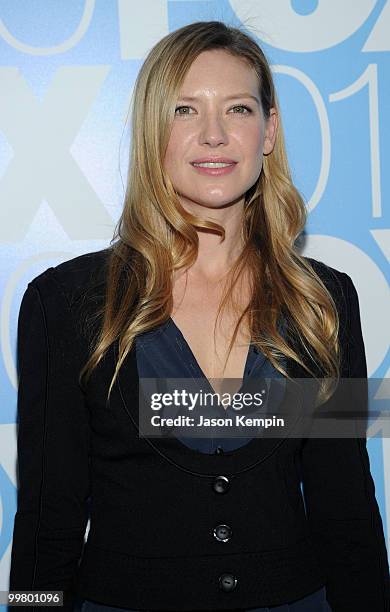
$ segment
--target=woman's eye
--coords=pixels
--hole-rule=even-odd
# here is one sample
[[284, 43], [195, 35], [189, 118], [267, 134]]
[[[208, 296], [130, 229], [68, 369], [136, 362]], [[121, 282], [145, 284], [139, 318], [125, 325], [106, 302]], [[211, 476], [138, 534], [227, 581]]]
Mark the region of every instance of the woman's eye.
[[[185, 115], [189, 115], [188, 109], [189, 109], [193, 108], [189, 106], [180, 106], [176, 108], [174, 113], [182, 116]], [[237, 109], [244, 109], [248, 112], [244, 112], [234, 113], [237, 114], [248, 114], [252, 113], [252, 111], [248, 106], [242, 105], [237, 105], [233, 107], [232, 106], [232, 110]], [[183, 109], [187, 109], [186, 112], [179, 113], [175, 113]]]
[[252, 110], [248, 107], [244, 105], [240, 105], [232, 107], [235, 109], [237, 108], [244, 109], [249, 112], [247, 113], [238, 113], [241, 114], [247, 114], [252, 112]]
[[[192, 107], [186, 106], [178, 106], [180, 107], [176, 107], [175, 112], [176, 115], [176, 111], [183, 109], [189, 109]], [[179, 115], [182, 114], [181, 115], [185, 114], [183, 115], [187, 115], [190, 113], [186, 112], [185, 113], [179, 113]]]

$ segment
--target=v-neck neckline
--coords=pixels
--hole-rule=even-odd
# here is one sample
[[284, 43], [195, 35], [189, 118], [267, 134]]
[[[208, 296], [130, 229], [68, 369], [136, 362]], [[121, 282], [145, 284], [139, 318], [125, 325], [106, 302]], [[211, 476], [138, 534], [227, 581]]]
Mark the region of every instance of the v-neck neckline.
[[[194, 354], [194, 353], [184, 335], [171, 316], [170, 315], [168, 321], [179, 336], [190, 355], [192, 359], [194, 365], [196, 369], [198, 369], [199, 374], [199, 378], [204, 378], [210, 389], [213, 393], [217, 393], [210, 382], [210, 380], [205, 374]], [[238, 389], [237, 393], [241, 392], [242, 389], [245, 383], [246, 374], [249, 362], [250, 352], [252, 348], [252, 344], [250, 342], [248, 349], [244, 366], [244, 370], [242, 375], [240, 388]]]
[[[280, 435], [275, 437], [272, 428], [266, 429], [260, 437], [256, 436], [250, 441], [241, 447], [218, 454], [210, 454], [197, 451], [184, 444], [176, 437], [163, 438], [146, 436], [140, 433], [140, 415], [136, 408], [140, 406], [140, 380], [137, 367], [136, 349], [134, 345], [126, 357], [118, 373], [118, 388], [125, 412], [126, 412], [139, 436], [145, 438], [148, 444], [154, 451], [177, 467], [203, 477], [215, 476], [220, 473], [223, 463], [223, 469], [233, 476], [253, 468], [267, 459], [289, 436], [290, 432], [301, 418], [307, 394], [303, 394], [300, 384], [287, 386], [289, 392], [282, 400], [281, 410], [288, 410], [289, 416], [286, 427]], [[285, 365], [288, 377], [298, 381], [309, 377], [305, 369], [287, 356]], [[119, 348], [117, 340], [113, 345], [112, 360], [113, 372], [119, 357]], [[153, 333], [162, 332], [165, 327], [172, 325], [168, 319]], [[206, 376], [205, 383], [210, 385]]]

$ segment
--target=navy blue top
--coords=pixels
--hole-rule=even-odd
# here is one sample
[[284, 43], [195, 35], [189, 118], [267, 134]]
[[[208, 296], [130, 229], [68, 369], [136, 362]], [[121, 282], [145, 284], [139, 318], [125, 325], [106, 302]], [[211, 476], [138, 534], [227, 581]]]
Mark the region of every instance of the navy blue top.
[[[214, 391], [196, 359], [184, 336], [171, 317], [167, 321], [156, 329], [139, 335], [136, 339], [136, 356], [139, 378], [190, 378], [202, 379], [211, 392]], [[237, 393], [244, 393], [247, 386], [248, 379], [257, 378], [257, 387], [265, 389], [264, 399], [276, 401], [276, 393], [281, 393], [281, 388], [274, 388], [270, 391], [270, 379], [277, 378], [284, 378], [282, 374], [272, 366], [271, 362], [254, 345], [250, 343], [244, 370], [243, 382]], [[219, 437], [195, 438], [174, 436], [189, 447], [197, 451], [208, 454], [219, 453], [236, 449], [248, 444], [253, 438], [249, 437], [233, 437], [225, 438]], [[229, 406], [223, 409], [223, 415], [227, 417], [237, 413]], [[250, 407], [243, 407], [241, 414], [249, 414], [251, 411]]]

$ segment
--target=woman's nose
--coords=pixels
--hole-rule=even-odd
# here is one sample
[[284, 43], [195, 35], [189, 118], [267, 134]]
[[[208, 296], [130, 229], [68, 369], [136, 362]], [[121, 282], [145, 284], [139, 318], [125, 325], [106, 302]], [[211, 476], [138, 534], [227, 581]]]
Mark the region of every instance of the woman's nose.
[[219, 114], [215, 113], [211, 113], [204, 117], [201, 128], [201, 136], [202, 142], [209, 142], [210, 144], [214, 144], [227, 141], [227, 135], [226, 128], [224, 124], [223, 120]]

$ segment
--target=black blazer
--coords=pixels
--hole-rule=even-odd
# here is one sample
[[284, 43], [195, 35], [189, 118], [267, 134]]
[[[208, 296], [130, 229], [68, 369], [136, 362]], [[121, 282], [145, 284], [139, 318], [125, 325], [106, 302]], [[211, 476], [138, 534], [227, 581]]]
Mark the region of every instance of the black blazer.
[[[109, 249], [79, 256], [45, 271], [30, 282], [21, 302], [18, 325], [18, 460], [19, 488], [11, 557], [10, 590], [64, 590], [65, 610], [71, 610], [77, 598], [128, 608], [159, 610], [223, 610], [277, 605], [300, 598], [326, 584], [327, 598], [334, 612], [389, 612], [389, 569], [382, 525], [369, 464], [365, 438], [256, 438], [240, 449], [221, 455], [207, 455], [193, 451], [177, 440], [138, 437], [138, 380], [134, 349], [128, 354], [113, 388], [109, 408], [104, 403], [118, 350], [116, 342], [97, 368], [84, 392], [78, 383], [78, 375], [87, 358], [89, 336], [82, 321], [102, 303]], [[367, 376], [357, 293], [349, 276], [315, 260], [310, 260], [331, 292], [339, 310], [343, 357], [342, 376], [363, 378]], [[229, 524], [233, 534], [227, 542], [218, 541], [212, 531], [218, 524]], [[307, 376], [303, 368], [288, 360], [289, 374], [298, 378]], [[90, 527], [86, 544], [83, 539], [89, 517]], [[304, 498], [299, 487], [303, 480]]]

